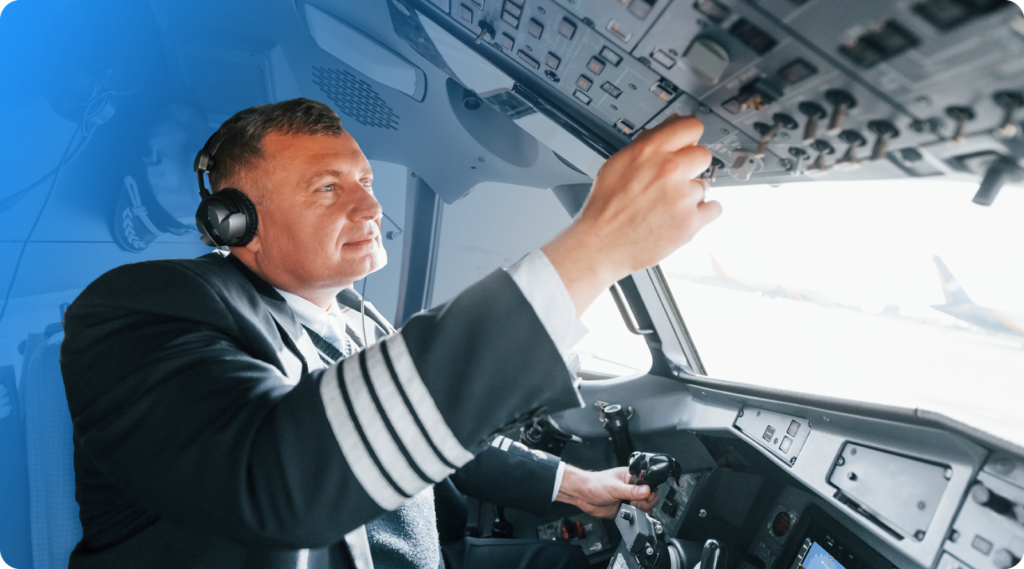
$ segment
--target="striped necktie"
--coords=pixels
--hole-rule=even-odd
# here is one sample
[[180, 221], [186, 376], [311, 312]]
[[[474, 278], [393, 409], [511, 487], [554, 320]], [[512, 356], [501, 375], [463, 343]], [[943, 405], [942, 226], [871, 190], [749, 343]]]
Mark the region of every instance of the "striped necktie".
[[332, 365], [336, 362], [349, 356], [354, 352], [354, 347], [352, 341], [347, 336], [341, 339], [340, 345], [336, 345], [325, 338], [307, 326], [303, 326], [313, 343], [323, 364], [328, 367]]

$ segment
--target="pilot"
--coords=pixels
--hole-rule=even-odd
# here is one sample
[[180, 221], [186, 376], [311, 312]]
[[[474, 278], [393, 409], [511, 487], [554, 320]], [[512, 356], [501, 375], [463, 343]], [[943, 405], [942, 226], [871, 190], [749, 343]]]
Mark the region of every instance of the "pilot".
[[[193, 260], [162, 260], [120, 266], [95, 280], [65, 312], [61, 365], [74, 427], [76, 489], [84, 535], [70, 556], [70, 567], [239, 567], [268, 568], [411, 567], [430, 569], [441, 566], [430, 488], [448, 478], [514, 507], [559, 499], [597, 516], [613, 516], [622, 499], [650, 508], [655, 500], [646, 487], [626, 485], [624, 468], [595, 473], [556, 465], [547, 457], [512, 448], [492, 436], [540, 412], [577, 407], [582, 403], [564, 361], [575, 320], [610, 284], [667, 256], [720, 214], [719, 204], [704, 201], [705, 185], [692, 179], [709, 165], [711, 153], [696, 144], [703, 130], [697, 119], [676, 117], [645, 133], [603, 165], [583, 212], [572, 226], [507, 270], [497, 270], [440, 307], [415, 315], [398, 332], [350, 288], [353, 282], [382, 267], [386, 260], [380, 233], [381, 207], [373, 196], [371, 166], [330, 107], [304, 98], [242, 110], [223, 124], [201, 152], [196, 165], [208, 169], [214, 194], [200, 204], [200, 230], [214, 243], [229, 245], [230, 254], [212, 253]], [[490, 563], [494, 568], [536, 565], [573, 566], [581, 558], [520, 548], [511, 555], [460, 550], [448, 560], [453, 565]]]

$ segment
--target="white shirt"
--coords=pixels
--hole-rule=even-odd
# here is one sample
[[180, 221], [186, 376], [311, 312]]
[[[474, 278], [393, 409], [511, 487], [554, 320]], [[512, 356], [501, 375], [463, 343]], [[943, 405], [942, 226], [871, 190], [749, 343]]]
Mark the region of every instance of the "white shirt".
[[[563, 282], [550, 261], [542, 251], [537, 249], [506, 270], [535, 311], [539, 319], [563, 358], [568, 360], [571, 347], [575, 345], [586, 331], [582, 324], [576, 319], [574, 304]], [[341, 345], [347, 335], [362, 341], [363, 335], [359, 321], [352, 321], [353, 316], [361, 320], [359, 312], [339, 306], [335, 299], [326, 311], [306, 299], [275, 287], [295, 314], [301, 323], [335, 345]], [[322, 368], [322, 363], [304, 330], [304, 337], [299, 346], [305, 353], [312, 347], [306, 358], [311, 370]], [[556, 472], [552, 501], [556, 499], [563, 478], [565, 464], [560, 462]], [[375, 342], [375, 335], [370, 333], [370, 343]], [[371, 322], [366, 324], [368, 332], [373, 327]]]

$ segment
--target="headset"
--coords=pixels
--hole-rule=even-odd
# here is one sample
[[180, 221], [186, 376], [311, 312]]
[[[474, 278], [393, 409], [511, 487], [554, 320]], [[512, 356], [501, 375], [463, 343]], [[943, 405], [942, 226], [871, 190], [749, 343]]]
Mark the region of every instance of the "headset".
[[230, 132], [229, 128], [223, 133], [210, 139], [197, 155], [193, 166], [198, 178], [199, 192], [201, 199], [195, 218], [203, 243], [213, 247], [241, 247], [249, 243], [256, 234], [258, 223], [256, 208], [250, 199], [240, 190], [233, 188], [225, 188], [215, 193], [206, 187], [204, 177], [215, 165], [214, 156]]

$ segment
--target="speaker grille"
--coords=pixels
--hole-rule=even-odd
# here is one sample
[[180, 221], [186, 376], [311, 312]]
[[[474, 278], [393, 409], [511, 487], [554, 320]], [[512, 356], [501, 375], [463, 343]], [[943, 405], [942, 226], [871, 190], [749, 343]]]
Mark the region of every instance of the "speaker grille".
[[398, 116], [393, 110], [379, 95], [370, 84], [347, 71], [313, 66], [313, 81], [331, 100], [341, 113], [352, 118], [364, 126], [394, 130], [398, 130]]
[[202, 108], [209, 113], [231, 115], [243, 109], [256, 105], [268, 103], [269, 99], [264, 69], [257, 65], [190, 54], [183, 54], [182, 59], [192, 91]]

